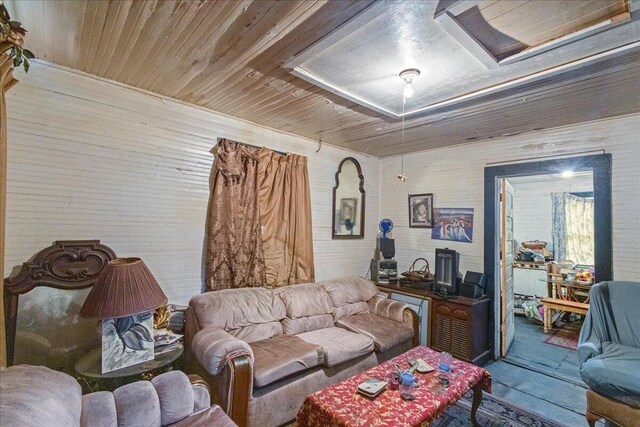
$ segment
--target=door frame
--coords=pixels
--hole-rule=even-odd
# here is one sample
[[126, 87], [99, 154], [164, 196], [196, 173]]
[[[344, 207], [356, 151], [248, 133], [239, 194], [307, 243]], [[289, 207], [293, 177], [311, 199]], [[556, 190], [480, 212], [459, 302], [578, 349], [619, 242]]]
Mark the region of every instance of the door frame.
[[494, 332], [488, 334], [490, 347], [494, 354], [494, 358], [499, 358], [500, 350], [500, 317], [501, 307], [500, 282], [494, 279], [500, 276], [498, 261], [499, 237], [499, 179], [514, 177], [560, 173], [567, 170], [576, 171], [593, 171], [594, 212], [594, 255], [597, 281], [613, 280], [612, 231], [612, 206], [611, 185], [612, 157], [610, 153], [569, 157], [539, 161], [512, 163], [495, 166], [485, 167], [484, 174], [484, 272], [487, 277], [486, 293], [491, 299], [489, 318], [489, 328]]

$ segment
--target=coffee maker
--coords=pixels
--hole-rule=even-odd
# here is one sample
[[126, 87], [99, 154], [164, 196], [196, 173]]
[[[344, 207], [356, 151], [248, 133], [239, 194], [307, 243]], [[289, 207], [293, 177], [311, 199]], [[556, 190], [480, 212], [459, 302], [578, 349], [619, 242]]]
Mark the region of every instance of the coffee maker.
[[376, 240], [376, 248], [370, 263], [371, 279], [375, 282], [382, 284], [394, 284], [398, 282], [397, 262], [393, 259], [395, 255], [395, 242], [393, 238], [390, 238], [390, 232], [393, 227], [393, 223], [387, 219], [383, 219], [379, 225], [381, 233]]

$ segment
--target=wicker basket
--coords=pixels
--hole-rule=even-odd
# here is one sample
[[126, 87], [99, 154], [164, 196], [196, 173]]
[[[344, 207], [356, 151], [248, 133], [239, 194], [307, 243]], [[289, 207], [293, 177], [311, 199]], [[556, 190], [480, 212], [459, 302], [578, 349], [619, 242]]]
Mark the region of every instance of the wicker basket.
[[[435, 279], [429, 268], [429, 264], [427, 260], [423, 258], [417, 258], [413, 262], [408, 271], [403, 272], [402, 275], [403, 277], [412, 282], [431, 282]], [[419, 268], [416, 268], [416, 264], [419, 261], [424, 261], [425, 265]]]

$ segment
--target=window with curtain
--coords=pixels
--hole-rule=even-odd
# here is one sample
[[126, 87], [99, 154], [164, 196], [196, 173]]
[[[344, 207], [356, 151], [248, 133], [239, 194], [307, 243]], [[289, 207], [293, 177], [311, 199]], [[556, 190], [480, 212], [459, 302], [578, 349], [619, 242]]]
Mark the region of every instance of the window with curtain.
[[577, 264], [594, 265], [594, 202], [593, 197], [584, 197], [568, 193], [552, 193], [552, 215], [554, 255], [555, 260], [569, 259]]

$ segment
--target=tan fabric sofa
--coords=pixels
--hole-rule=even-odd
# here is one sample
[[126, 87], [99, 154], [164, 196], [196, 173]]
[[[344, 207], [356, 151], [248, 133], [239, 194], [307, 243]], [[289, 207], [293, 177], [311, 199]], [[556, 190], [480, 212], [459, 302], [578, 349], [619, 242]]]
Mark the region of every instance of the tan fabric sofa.
[[293, 419], [307, 395], [376, 365], [418, 345], [417, 314], [403, 303], [381, 297], [373, 283], [358, 276], [308, 284], [293, 285], [275, 289], [259, 288], [230, 289], [205, 293], [192, 298], [186, 313], [186, 369], [203, 377], [211, 385], [212, 402], [220, 405], [238, 425], [266, 427], [280, 425]]

